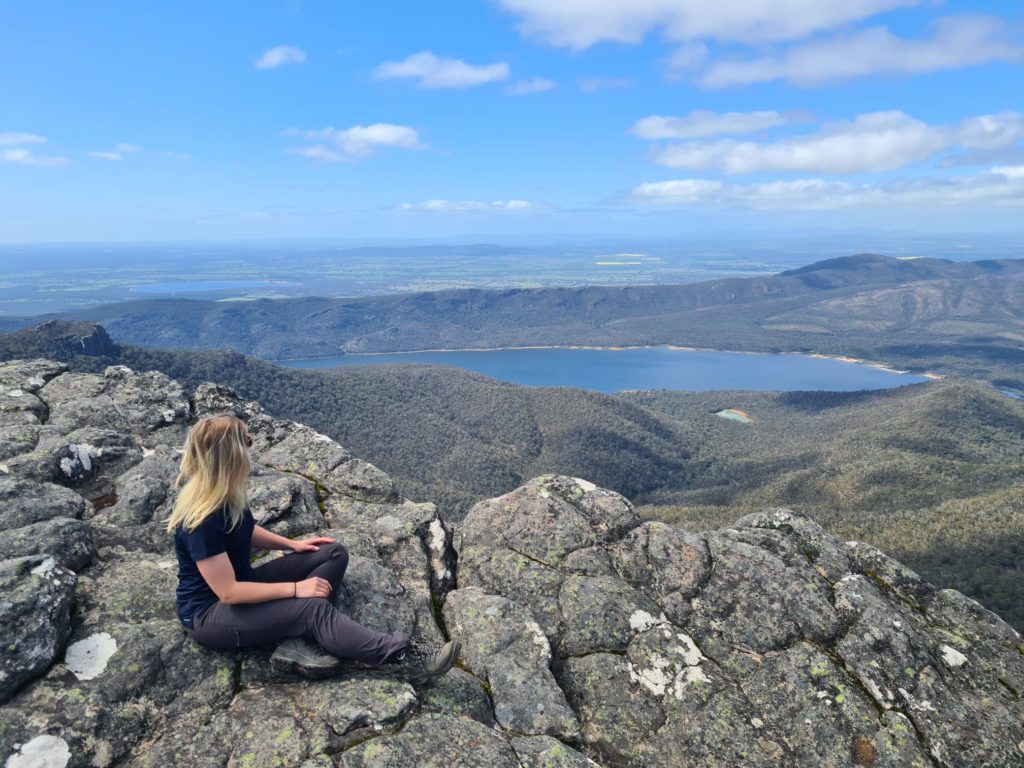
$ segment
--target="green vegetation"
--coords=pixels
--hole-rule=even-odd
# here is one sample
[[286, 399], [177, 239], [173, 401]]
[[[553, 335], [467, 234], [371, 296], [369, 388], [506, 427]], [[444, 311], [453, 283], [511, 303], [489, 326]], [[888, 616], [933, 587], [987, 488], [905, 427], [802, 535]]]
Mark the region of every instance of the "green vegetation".
[[58, 317], [99, 321], [115, 340], [149, 347], [197, 350], [226, 347], [267, 359], [327, 356], [350, 352], [570, 344], [620, 346], [667, 344], [759, 352], [812, 352], [859, 357], [907, 369], [973, 377], [1024, 392], [1024, 290], [1024, 259], [959, 262], [928, 258], [904, 260], [870, 254], [823, 261], [773, 276], [723, 279], [683, 285], [440, 291], [353, 299], [307, 298], [237, 302], [166, 300], [123, 302], [63, 314]]

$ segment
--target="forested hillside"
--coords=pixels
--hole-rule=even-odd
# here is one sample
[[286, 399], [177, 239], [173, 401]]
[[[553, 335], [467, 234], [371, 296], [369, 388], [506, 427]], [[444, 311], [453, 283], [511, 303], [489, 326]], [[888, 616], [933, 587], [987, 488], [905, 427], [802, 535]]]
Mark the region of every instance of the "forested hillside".
[[[102, 322], [115, 340], [154, 348], [199, 350], [226, 347], [267, 359], [327, 356], [350, 352], [579, 344], [618, 346], [668, 344], [751, 351], [813, 352], [856, 356], [907, 368], [970, 376], [1024, 391], [1024, 260], [957, 262], [931, 258], [901, 259], [867, 254], [824, 261], [773, 276], [723, 279], [685, 285], [494, 290], [451, 290], [355, 299], [313, 298], [251, 301], [152, 300], [118, 303], [58, 316]], [[48, 318], [22, 319], [26, 326]]]

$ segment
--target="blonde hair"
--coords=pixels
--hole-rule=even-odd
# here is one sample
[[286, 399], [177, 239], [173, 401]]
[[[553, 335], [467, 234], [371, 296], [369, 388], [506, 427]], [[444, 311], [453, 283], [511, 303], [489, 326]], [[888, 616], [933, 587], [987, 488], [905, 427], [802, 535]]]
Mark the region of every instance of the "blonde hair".
[[232, 530], [241, 522], [247, 503], [246, 481], [251, 469], [251, 462], [247, 451], [245, 423], [232, 413], [203, 417], [190, 430], [186, 439], [179, 472], [175, 482], [176, 489], [188, 480], [180, 491], [166, 527], [167, 532], [173, 533], [179, 524], [187, 531], [192, 531], [210, 515], [227, 504]]

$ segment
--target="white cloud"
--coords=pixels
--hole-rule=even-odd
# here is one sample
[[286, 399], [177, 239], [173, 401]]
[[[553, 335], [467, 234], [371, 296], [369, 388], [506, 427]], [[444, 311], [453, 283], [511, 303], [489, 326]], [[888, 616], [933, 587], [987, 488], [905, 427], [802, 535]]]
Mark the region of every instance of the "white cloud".
[[692, 42], [680, 46], [669, 56], [665, 62], [666, 77], [673, 81], [682, 79], [685, 73], [695, 70], [705, 63], [709, 55], [709, 48], [701, 42]]
[[507, 93], [518, 96], [538, 93], [550, 90], [555, 88], [557, 84], [553, 80], [537, 77], [529, 80], [519, 81], [513, 84], [507, 89]]
[[522, 211], [536, 208], [536, 206], [524, 200], [495, 201], [490, 203], [477, 201], [452, 201], [441, 199], [434, 199], [415, 204], [405, 203], [401, 205], [401, 209], [410, 211], [433, 212], [451, 212]]
[[600, 42], [638, 43], [649, 33], [659, 29], [665, 38], [675, 41], [688, 41], [708, 38], [736, 42], [774, 42], [800, 39], [814, 32], [831, 29], [896, 8], [916, 5], [921, 0], [843, 0], [837, 3], [816, 0], [638, 0], [498, 0], [501, 6], [519, 18], [519, 29], [525, 35], [538, 37], [556, 46], [582, 50]]
[[384, 62], [374, 70], [374, 78], [379, 79], [412, 79], [417, 81], [418, 87], [428, 89], [451, 88], [466, 88], [507, 79], [510, 72], [509, 64], [502, 62], [477, 66], [471, 65], [459, 59], [441, 58], [429, 51], [422, 51], [399, 61]]
[[357, 125], [347, 129], [336, 129], [332, 127], [310, 131], [292, 130], [285, 133], [289, 136], [297, 136], [321, 143], [300, 147], [291, 148], [287, 151], [314, 159], [332, 162], [349, 162], [366, 158], [381, 148], [396, 148], [410, 150], [424, 149], [427, 145], [421, 142], [418, 132], [411, 127], [386, 123], [376, 123], [367, 126]]
[[812, 178], [751, 184], [733, 184], [697, 179], [685, 179], [643, 183], [632, 190], [627, 201], [642, 204], [676, 206], [734, 207], [762, 209], [819, 210], [868, 207], [904, 206], [931, 207], [984, 205], [1024, 206], [1024, 166], [998, 168], [972, 176], [899, 179], [877, 184], [858, 184], [842, 181]]
[[257, 70], [263, 70], [272, 69], [286, 64], [295, 63], [304, 63], [307, 55], [305, 51], [295, 47], [283, 45], [274, 47], [264, 52], [254, 65]]
[[0, 161], [8, 162], [22, 165], [37, 166], [57, 166], [64, 165], [68, 162], [67, 158], [58, 156], [50, 156], [38, 155], [30, 150], [22, 148], [12, 148], [14, 149], [0, 150]]
[[992, 173], [1001, 175], [1009, 179], [1019, 179], [1024, 180], [1024, 165], [1017, 166], [1010, 166], [996, 167], [992, 169]]
[[637, 202], [645, 202], [659, 204], [671, 204], [675, 205], [711, 202], [719, 197], [725, 185], [718, 181], [695, 179], [684, 179], [658, 182], [646, 182], [632, 189], [631, 198]]
[[633, 87], [635, 83], [632, 79], [620, 77], [598, 77], [596, 78], [580, 78], [578, 81], [579, 88], [585, 92], [594, 92], [602, 90], [617, 89], [624, 89]]
[[801, 86], [814, 86], [876, 74], [911, 75], [976, 65], [998, 60], [1016, 61], [1024, 58], [1024, 47], [1010, 40], [1007, 25], [1003, 20], [988, 16], [952, 16], [939, 19], [933, 24], [934, 34], [930, 39], [919, 40], [896, 37], [882, 26], [840, 35], [831, 39], [795, 45], [779, 54], [744, 60], [713, 62], [696, 80], [697, 84], [709, 88], [724, 88], [778, 80]]
[[740, 135], [753, 133], [788, 124], [810, 122], [809, 113], [792, 111], [785, 113], [766, 111], [716, 113], [706, 110], [694, 110], [684, 117], [658, 116], [650, 116], [637, 121], [630, 130], [640, 138], [652, 140], [701, 138], [724, 135]]
[[[653, 162], [669, 167], [696, 170], [717, 170], [730, 174], [788, 171], [841, 174], [886, 171], [929, 159], [944, 151], [961, 150], [948, 158], [958, 164], [969, 164], [973, 150], [982, 150], [989, 163], [1003, 156], [1013, 159], [1020, 151], [1019, 143], [1024, 139], [1024, 114], [1011, 112], [967, 118], [954, 126], [928, 125], [897, 110], [859, 115], [854, 120], [826, 124], [816, 133], [763, 142], [724, 139], [685, 142], [658, 148], [653, 155]], [[678, 126], [672, 122], [666, 125], [655, 122], [641, 127], [650, 134], [667, 133]]]
[[142, 148], [140, 146], [126, 143], [120, 143], [111, 151], [92, 151], [88, 153], [88, 156], [109, 161], [119, 161], [123, 159], [126, 154], [131, 154], [141, 152]]
[[37, 143], [47, 143], [47, 138], [34, 134], [21, 132], [0, 132], [0, 146], [13, 146]]
[[59, 166], [68, 163], [67, 158], [58, 156], [39, 155], [21, 145], [30, 144], [42, 144], [47, 143], [47, 138], [39, 135], [22, 132], [0, 132], [0, 147], [11, 147], [7, 149], [0, 149], [0, 162], [7, 162], [20, 165], [39, 166]]
[[1024, 114], [1017, 112], [1007, 111], [1002, 113], [965, 118], [960, 124], [959, 133], [961, 144], [971, 149], [999, 149], [1024, 138]]

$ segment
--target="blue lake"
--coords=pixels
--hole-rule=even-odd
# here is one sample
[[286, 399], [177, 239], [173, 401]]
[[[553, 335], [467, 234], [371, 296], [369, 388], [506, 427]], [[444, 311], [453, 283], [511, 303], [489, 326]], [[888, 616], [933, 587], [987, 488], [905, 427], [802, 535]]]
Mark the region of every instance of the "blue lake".
[[274, 361], [280, 365], [297, 368], [332, 368], [351, 365], [408, 363], [424, 363], [454, 366], [478, 372], [494, 378], [525, 385], [550, 387], [563, 386], [606, 392], [658, 389], [697, 391], [731, 389], [780, 391], [813, 390], [844, 391], [886, 388], [927, 381], [924, 376], [895, 373], [868, 365], [802, 355], [780, 355], [690, 350], [667, 347], [644, 347], [619, 349], [553, 348], [468, 351], [435, 351], [376, 354], [351, 354], [336, 357]]

